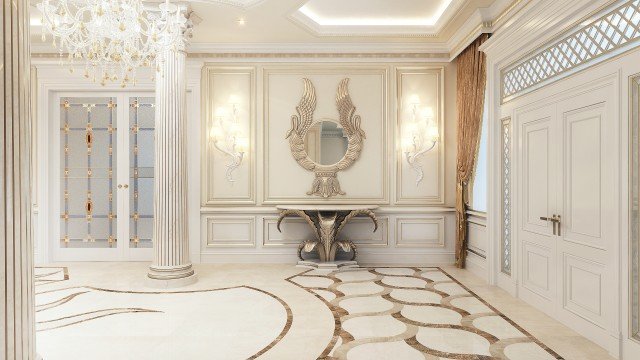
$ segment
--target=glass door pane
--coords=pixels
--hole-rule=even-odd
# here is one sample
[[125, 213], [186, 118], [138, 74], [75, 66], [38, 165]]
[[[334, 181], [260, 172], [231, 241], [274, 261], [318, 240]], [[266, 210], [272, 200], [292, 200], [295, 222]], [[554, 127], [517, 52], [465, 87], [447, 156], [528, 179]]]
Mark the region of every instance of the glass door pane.
[[116, 99], [112, 97], [65, 97], [60, 100], [61, 180], [61, 205], [60, 247], [65, 248], [106, 248], [117, 247], [117, 194], [115, 181], [117, 160]]
[[129, 248], [152, 248], [153, 218], [154, 165], [154, 156], [155, 110], [154, 97], [131, 97], [129, 101], [129, 166], [130, 202], [129, 206], [130, 218], [130, 235]]

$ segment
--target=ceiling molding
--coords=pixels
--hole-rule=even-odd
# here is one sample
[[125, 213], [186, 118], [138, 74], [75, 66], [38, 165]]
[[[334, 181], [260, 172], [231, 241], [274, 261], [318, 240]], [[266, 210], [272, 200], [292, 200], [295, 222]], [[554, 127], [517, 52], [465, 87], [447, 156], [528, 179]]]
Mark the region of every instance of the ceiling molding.
[[314, 35], [322, 37], [377, 37], [381, 36], [429, 38], [438, 37], [442, 30], [464, 5], [465, 0], [451, 0], [451, 2], [433, 25], [326, 25], [321, 25], [299, 10], [306, 4], [306, 2], [297, 7], [292, 10], [288, 17], [292, 22]]
[[451, 60], [458, 56], [461, 52], [479, 36], [483, 33], [492, 33], [504, 23], [506, 19], [513, 15], [518, 13], [528, 2], [528, 0], [497, 0], [491, 7], [478, 9], [469, 17], [464, 26], [460, 27], [447, 42], [447, 47], [451, 55]]
[[351, 53], [329, 53], [325, 52], [317, 53], [244, 53], [188, 53], [188, 59], [231, 59], [235, 60], [242, 59], [279, 59], [342, 59], [355, 60], [372, 59], [379, 60], [381, 59], [422, 61], [433, 62], [448, 62], [450, 57], [448, 53]]
[[187, 52], [192, 53], [297, 53], [390, 53], [398, 54], [411, 53], [420, 53], [424, 54], [435, 53], [449, 53], [448, 47], [442, 43], [386, 43], [375, 42], [364, 43], [360, 42], [356, 43], [346, 42], [334, 42], [330, 43], [253, 43], [231, 44], [209, 43], [192, 43], [187, 46]]
[[217, 5], [227, 5], [237, 7], [243, 9], [247, 9], [256, 6], [265, 1], [266, 0], [189, 0], [189, 2], [194, 3], [212, 4]]

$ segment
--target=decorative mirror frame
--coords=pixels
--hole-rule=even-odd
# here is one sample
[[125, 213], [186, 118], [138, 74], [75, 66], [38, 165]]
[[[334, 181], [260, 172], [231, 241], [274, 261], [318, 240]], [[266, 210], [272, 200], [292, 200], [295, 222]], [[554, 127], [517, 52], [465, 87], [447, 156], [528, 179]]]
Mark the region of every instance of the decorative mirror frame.
[[311, 189], [306, 195], [313, 195], [325, 198], [346, 194], [341, 188], [337, 176], [338, 172], [351, 166], [360, 156], [363, 146], [363, 140], [367, 137], [361, 127], [361, 117], [355, 114], [356, 109], [349, 94], [348, 86], [350, 79], [345, 77], [339, 84], [336, 96], [336, 104], [339, 114], [339, 122], [347, 136], [348, 142], [347, 151], [341, 160], [331, 165], [322, 165], [315, 162], [310, 158], [305, 148], [305, 141], [308, 130], [319, 121], [314, 121], [313, 114], [316, 108], [317, 100], [314, 86], [310, 79], [304, 78], [304, 91], [301, 99], [296, 109], [297, 115], [291, 115], [291, 128], [287, 133], [284, 139], [288, 139], [292, 155], [301, 167], [316, 174]]

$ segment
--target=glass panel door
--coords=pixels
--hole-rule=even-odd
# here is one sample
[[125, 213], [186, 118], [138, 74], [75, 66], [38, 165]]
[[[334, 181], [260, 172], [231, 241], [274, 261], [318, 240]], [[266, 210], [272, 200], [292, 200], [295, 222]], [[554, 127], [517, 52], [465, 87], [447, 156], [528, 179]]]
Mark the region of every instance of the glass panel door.
[[153, 212], [154, 170], [154, 137], [155, 125], [154, 118], [155, 110], [153, 97], [130, 97], [129, 102], [129, 162], [130, 203], [129, 208], [130, 218], [129, 231], [130, 235], [129, 248], [152, 248]]
[[114, 248], [117, 242], [117, 193], [115, 185], [117, 156], [116, 99], [111, 97], [81, 98], [70, 98], [61, 98], [60, 108], [61, 166], [61, 203], [60, 246], [66, 248]]
[[[97, 261], [150, 260], [152, 256], [153, 202], [154, 174], [154, 97], [149, 93], [119, 93], [114, 96], [86, 95], [73, 95], [56, 97], [60, 106], [59, 131], [60, 164], [54, 173], [60, 180], [58, 199], [60, 219], [58, 240], [54, 256], [54, 261]], [[118, 153], [127, 155], [118, 157]]]

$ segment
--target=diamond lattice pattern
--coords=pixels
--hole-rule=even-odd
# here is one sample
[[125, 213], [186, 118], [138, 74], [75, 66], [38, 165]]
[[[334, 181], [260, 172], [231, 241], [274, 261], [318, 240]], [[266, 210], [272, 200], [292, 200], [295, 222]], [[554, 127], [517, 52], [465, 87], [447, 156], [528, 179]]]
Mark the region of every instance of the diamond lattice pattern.
[[502, 80], [503, 99], [512, 96], [559, 75], [640, 39], [640, 0], [629, 1], [604, 15], [586, 26], [574, 32], [547, 48], [522, 61], [507, 71], [503, 73]]

